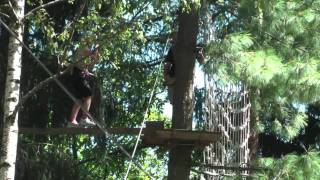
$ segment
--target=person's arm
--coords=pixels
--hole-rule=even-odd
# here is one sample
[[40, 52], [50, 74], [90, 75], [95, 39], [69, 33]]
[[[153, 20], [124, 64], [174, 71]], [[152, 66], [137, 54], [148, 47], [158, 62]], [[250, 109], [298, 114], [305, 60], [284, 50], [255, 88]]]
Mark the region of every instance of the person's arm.
[[164, 63], [163, 70], [164, 76], [164, 80], [166, 85], [173, 85], [175, 82], [175, 77], [170, 76], [170, 71], [172, 67], [172, 63], [168, 61], [165, 61]]
[[89, 64], [88, 63], [88, 68], [92, 68], [95, 64], [99, 63], [100, 59], [100, 52], [99, 54], [98, 50], [96, 50], [92, 53], [91, 54], [90, 56], [91, 60]]
[[196, 57], [197, 61], [201, 64], [205, 64], [205, 56], [203, 51], [203, 47], [199, 46], [196, 48]]

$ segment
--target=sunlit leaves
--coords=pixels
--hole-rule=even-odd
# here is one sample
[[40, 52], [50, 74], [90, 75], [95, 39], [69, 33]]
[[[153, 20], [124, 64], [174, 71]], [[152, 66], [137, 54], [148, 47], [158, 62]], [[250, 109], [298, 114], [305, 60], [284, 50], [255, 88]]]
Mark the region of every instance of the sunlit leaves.
[[286, 180], [295, 179], [299, 180], [308, 179], [313, 180], [317, 179], [320, 175], [320, 159], [319, 152], [313, 150], [309, 150], [302, 155], [290, 154], [285, 156], [278, 160], [270, 158], [265, 158], [259, 159], [258, 165], [267, 168], [267, 170], [262, 171], [255, 173], [256, 177], [263, 177], [277, 179], [282, 179]]
[[293, 113], [289, 115], [279, 121], [280, 120], [276, 119], [272, 122], [271, 123], [271, 128], [269, 131], [281, 137], [285, 140], [291, 140], [298, 135], [301, 131], [307, 124], [307, 118], [305, 114], [303, 113]]
[[231, 51], [232, 52], [237, 52], [248, 49], [249, 48], [254, 44], [253, 41], [252, 36], [250, 34], [246, 33], [234, 33], [226, 37], [226, 45]]
[[307, 9], [309, 10], [302, 11], [301, 14], [304, 18], [307, 23], [310, 23], [315, 20], [316, 16], [316, 14], [314, 10]]
[[282, 65], [281, 60], [281, 59], [272, 52], [273, 51], [265, 51], [250, 52], [242, 53], [241, 56], [241, 60], [237, 63], [235, 65], [235, 71], [237, 74], [239, 78], [244, 77], [246, 82], [251, 85], [260, 87], [269, 84], [274, 77], [282, 72], [283, 63]]

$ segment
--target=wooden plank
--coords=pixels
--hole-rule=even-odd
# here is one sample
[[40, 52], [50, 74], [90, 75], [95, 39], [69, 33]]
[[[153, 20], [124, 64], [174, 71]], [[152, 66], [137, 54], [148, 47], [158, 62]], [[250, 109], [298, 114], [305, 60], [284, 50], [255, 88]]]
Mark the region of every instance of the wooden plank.
[[[98, 135], [102, 135], [105, 133], [96, 127], [87, 128], [79, 127], [75, 127], [73, 128], [19, 128], [19, 133], [22, 134], [30, 134], [49, 135], [72, 135], [81, 134]], [[108, 133], [112, 134], [131, 135], [137, 135], [139, 132], [139, 128], [107, 128]]]
[[178, 145], [189, 145], [197, 147], [203, 147], [208, 145], [216, 141], [221, 137], [221, 133], [215, 132], [198, 131], [184, 130], [175, 129], [173, 130], [156, 130], [152, 135], [152, 137], [147, 135], [143, 138], [143, 143], [151, 146], [154, 145], [169, 146], [167, 147]]
[[166, 140], [172, 140], [191, 141], [195, 141], [197, 140], [205, 142], [213, 142], [219, 139], [220, 137], [220, 133], [214, 132], [198, 131], [182, 130], [176, 129], [174, 130], [157, 130], [156, 133], [159, 138]]

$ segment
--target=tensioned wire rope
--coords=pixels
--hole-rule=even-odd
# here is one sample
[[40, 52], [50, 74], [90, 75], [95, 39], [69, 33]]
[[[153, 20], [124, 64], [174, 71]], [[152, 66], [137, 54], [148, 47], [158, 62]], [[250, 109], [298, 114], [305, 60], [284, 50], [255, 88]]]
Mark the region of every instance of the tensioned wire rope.
[[[132, 157], [129, 163], [129, 165], [125, 176], [125, 180], [126, 180], [129, 174], [131, 168], [132, 162], [134, 158], [138, 145], [139, 141], [141, 137], [142, 133], [145, 123], [146, 120], [148, 115], [148, 111], [152, 100], [155, 92], [156, 86], [157, 85], [159, 80], [159, 76], [156, 76], [156, 79], [153, 86], [151, 93], [151, 95], [148, 102], [147, 107], [144, 114], [143, 120], [141, 124], [138, 136], [135, 144], [134, 149], [131, 156]], [[163, 53], [164, 54], [165, 54], [169, 40], [169, 38], [167, 38]], [[159, 67], [157, 71], [159, 72], [162, 66], [163, 60], [161, 60], [160, 63]]]
[[73, 102], [78, 104], [83, 112], [87, 114], [90, 119], [93, 120], [100, 130], [103, 131], [106, 136], [111, 139], [114, 143], [135, 165], [147, 175], [150, 179], [154, 179], [149, 173], [145, 171], [143, 167], [137, 162], [135, 162], [130, 154], [118, 141], [118, 140], [111, 135], [106, 128], [104, 128], [101, 124], [96, 118], [91, 115], [91, 113], [86, 110], [81, 102], [78, 101], [75, 97], [60, 81], [56, 76], [53, 76], [53, 74], [38, 58], [34, 55], [29, 47], [19, 39], [15, 33], [9, 28], [5, 22], [4, 23], [0, 17], [0, 23], [4, 24], [3, 25], [14, 38], [19, 41], [19, 42], [28, 52], [32, 57], [46, 72], [50, 77], [54, 77], [54, 80], [67, 95], [71, 98]]

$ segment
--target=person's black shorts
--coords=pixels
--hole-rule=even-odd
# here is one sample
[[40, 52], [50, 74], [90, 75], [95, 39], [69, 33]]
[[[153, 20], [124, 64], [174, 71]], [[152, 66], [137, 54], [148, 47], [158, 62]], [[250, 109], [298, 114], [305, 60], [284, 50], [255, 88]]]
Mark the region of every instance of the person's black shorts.
[[90, 85], [88, 80], [87, 80], [83, 74], [83, 71], [76, 67], [73, 68], [72, 78], [74, 89], [74, 94], [77, 99], [81, 99], [87, 97], [92, 96], [92, 89]]

